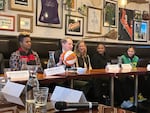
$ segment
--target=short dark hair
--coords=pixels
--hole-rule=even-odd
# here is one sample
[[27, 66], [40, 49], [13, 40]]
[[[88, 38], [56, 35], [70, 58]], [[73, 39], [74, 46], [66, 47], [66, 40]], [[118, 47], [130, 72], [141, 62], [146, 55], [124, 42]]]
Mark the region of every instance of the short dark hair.
[[28, 33], [20, 33], [18, 37], [18, 41], [21, 42], [23, 42], [23, 39], [27, 37], [30, 37], [30, 34]]

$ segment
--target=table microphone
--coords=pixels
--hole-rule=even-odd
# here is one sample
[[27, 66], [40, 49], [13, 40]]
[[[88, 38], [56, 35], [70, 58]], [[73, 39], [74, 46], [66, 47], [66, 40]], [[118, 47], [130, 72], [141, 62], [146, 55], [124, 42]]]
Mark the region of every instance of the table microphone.
[[62, 101], [57, 102], [55, 104], [55, 108], [58, 110], [62, 110], [72, 108], [86, 108], [91, 109], [97, 107], [98, 107], [98, 102], [93, 102], [79, 103], [70, 103]]

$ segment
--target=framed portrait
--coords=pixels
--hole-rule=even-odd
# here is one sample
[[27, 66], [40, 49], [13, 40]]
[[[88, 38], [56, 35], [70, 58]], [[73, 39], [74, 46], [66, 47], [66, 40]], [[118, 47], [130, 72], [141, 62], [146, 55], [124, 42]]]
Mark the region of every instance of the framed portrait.
[[98, 8], [90, 7], [88, 7], [87, 12], [87, 32], [90, 33], [100, 34], [101, 33], [101, 29], [102, 15], [102, 10]]
[[0, 14], [0, 30], [4, 30], [13, 31], [15, 30], [15, 16], [5, 15]]
[[82, 17], [70, 15], [66, 15], [65, 18], [65, 23], [66, 21], [65, 26], [66, 24], [65, 29], [65, 35], [79, 36], [83, 36], [84, 21], [84, 18]]
[[24, 15], [20, 14], [18, 14], [18, 32], [22, 32], [26, 31], [27, 32], [31, 32], [29, 33], [33, 32], [33, 16]]
[[118, 10], [117, 12], [118, 6], [118, 5], [117, 1], [109, 0], [104, 0], [104, 5], [102, 6], [104, 6], [103, 10], [104, 8], [103, 15], [103, 26], [106, 27], [117, 27], [117, 14]]
[[[47, 1], [43, 0], [45, 1], [39, 0], [37, 0], [36, 3], [36, 24], [37, 26], [46, 27], [58, 28], [62, 28], [63, 20], [63, 0], [55, 0], [51, 1], [47, 0], [49, 1], [45, 0]], [[55, 6], [53, 7], [47, 7], [48, 4], [52, 4]]]
[[0, 0], [0, 10], [4, 10], [4, 3], [5, 1], [4, 0]]
[[8, 5], [10, 5], [10, 9], [13, 10], [22, 11], [29, 12], [33, 12], [33, 8], [34, 0], [10, 0], [10, 4]]
[[148, 40], [149, 36], [149, 22], [147, 21], [142, 21], [144, 20], [140, 21], [134, 21], [134, 25], [132, 26], [134, 26], [133, 37], [134, 41], [144, 41], [144, 42]]
[[65, 6], [66, 11], [67, 10], [76, 11], [77, 9], [77, 0], [71, 0], [70, 2], [72, 3], [68, 4], [71, 5], [69, 7], [68, 5], [67, 3]]

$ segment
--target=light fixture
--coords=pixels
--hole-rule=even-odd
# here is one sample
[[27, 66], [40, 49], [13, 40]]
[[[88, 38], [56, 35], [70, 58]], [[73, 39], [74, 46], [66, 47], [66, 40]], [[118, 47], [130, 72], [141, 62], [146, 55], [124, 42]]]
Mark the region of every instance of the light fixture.
[[127, 0], [118, 0], [118, 6], [122, 8], [126, 8], [125, 7], [127, 4]]

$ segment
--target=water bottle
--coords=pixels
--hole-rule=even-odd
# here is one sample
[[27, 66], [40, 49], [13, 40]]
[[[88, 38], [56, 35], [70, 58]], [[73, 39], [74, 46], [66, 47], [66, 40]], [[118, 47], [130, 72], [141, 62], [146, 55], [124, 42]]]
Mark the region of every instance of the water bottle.
[[39, 88], [39, 82], [36, 76], [36, 73], [32, 73], [34, 72], [32, 70], [31, 73], [29, 69], [30, 75], [26, 85], [25, 90], [26, 96], [25, 94], [26, 100], [26, 112], [29, 113], [34, 113], [35, 111], [35, 104], [33, 92], [33, 88]]
[[122, 67], [122, 60], [121, 56], [119, 56], [117, 57], [118, 61], [118, 64], [121, 69]]
[[26, 58], [22, 58], [21, 61], [21, 70], [27, 70], [27, 59]]
[[54, 51], [49, 51], [49, 58], [47, 66], [47, 68], [55, 67], [56, 65], [54, 57]]

